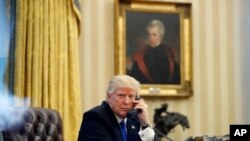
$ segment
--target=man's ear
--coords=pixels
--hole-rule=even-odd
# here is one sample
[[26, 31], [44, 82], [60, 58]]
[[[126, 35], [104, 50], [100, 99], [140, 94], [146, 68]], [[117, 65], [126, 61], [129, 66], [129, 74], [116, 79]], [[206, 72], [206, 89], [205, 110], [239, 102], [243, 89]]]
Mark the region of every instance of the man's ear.
[[111, 94], [107, 93], [106, 98], [108, 103], [110, 100]]

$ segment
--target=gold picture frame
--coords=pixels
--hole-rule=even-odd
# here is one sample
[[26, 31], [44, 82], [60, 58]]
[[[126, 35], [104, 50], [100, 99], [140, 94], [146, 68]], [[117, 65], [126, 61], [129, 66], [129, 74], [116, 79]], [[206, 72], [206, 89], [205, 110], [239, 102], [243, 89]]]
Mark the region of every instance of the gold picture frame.
[[[115, 0], [115, 46], [114, 50], [115, 56], [114, 55], [115, 74], [127, 74], [134, 77], [141, 82], [141, 87], [140, 96], [160, 96], [183, 97], [187, 97], [192, 95], [192, 44], [191, 21], [191, 3], [183, 2], [175, 2], [164, 0], [159, 0], [155, 1], [149, 0]], [[165, 28], [164, 37], [162, 37], [162, 42], [167, 42], [172, 49], [171, 54], [167, 53], [165, 46], [162, 52], [173, 58], [172, 61], [164, 61], [162, 66], [145, 71], [148, 67], [144, 64], [149, 64], [144, 61], [140, 61], [147, 57], [142, 57], [146, 51], [140, 47], [148, 43], [149, 35], [145, 30], [149, 23], [155, 19], [161, 22]], [[156, 76], [159, 74], [164, 74], [168, 71], [169, 76]], [[151, 78], [155, 76], [154, 80], [147, 82], [146, 78]], [[164, 69], [165, 62], [168, 62], [166, 72]], [[148, 72], [156, 73], [148, 77]], [[154, 60], [152, 65], [156, 65], [158, 61]], [[156, 57], [150, 57], [153, 59], [158, 58], [158, 54]], [[143, 66], [139, 63], [143, 62]], [[173, 80], [169, 81], [171, 77]], [[175, 75], [177, 79], [174, 79]], [[141, 71], [137, 70], [141, 69]]]

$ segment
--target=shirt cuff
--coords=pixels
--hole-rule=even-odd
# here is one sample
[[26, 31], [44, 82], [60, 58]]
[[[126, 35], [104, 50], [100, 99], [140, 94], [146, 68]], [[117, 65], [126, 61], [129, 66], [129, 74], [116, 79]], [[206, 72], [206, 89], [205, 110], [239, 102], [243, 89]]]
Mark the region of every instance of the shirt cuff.
[[138, 133], [142, 141], [153, 141], [154, 139], [155, 134], [154, 130], [150, 127], [145, 128], [144, 130], [140, 130], [139, 133]]

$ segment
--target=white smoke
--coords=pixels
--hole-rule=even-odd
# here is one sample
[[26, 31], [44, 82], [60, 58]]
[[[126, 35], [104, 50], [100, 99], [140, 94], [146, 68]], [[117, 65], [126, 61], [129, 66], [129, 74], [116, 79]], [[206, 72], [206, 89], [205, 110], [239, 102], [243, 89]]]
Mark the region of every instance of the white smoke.
[[23, 115], [27, 110], [28, 107], [24, 106], [15, 106], [15, 103], [24, 103], [30, 101], [27, 99], [22, 99], [14, 96], [10, 96], [5, 94], [1, 94], [0, 92], [0, 131], [9, 130], [11, 130], [18, 127], [23, 124], [24, 120], [25, 120]]

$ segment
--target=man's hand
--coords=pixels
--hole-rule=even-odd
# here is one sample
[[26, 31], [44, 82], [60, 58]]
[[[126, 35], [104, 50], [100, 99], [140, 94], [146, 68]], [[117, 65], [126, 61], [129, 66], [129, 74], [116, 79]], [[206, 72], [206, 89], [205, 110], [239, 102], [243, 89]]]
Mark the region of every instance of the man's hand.
[[134, 100], [133, 102], [135, 106], [134, 109], [138, 109], [139, 110], [138, 115], [139, 120], [142, 126], [149, 125], [151, 125], [148, 115], [148, 109], [147, 109], [148, 107], [144, 100], [142, 99], [138, 100]]

